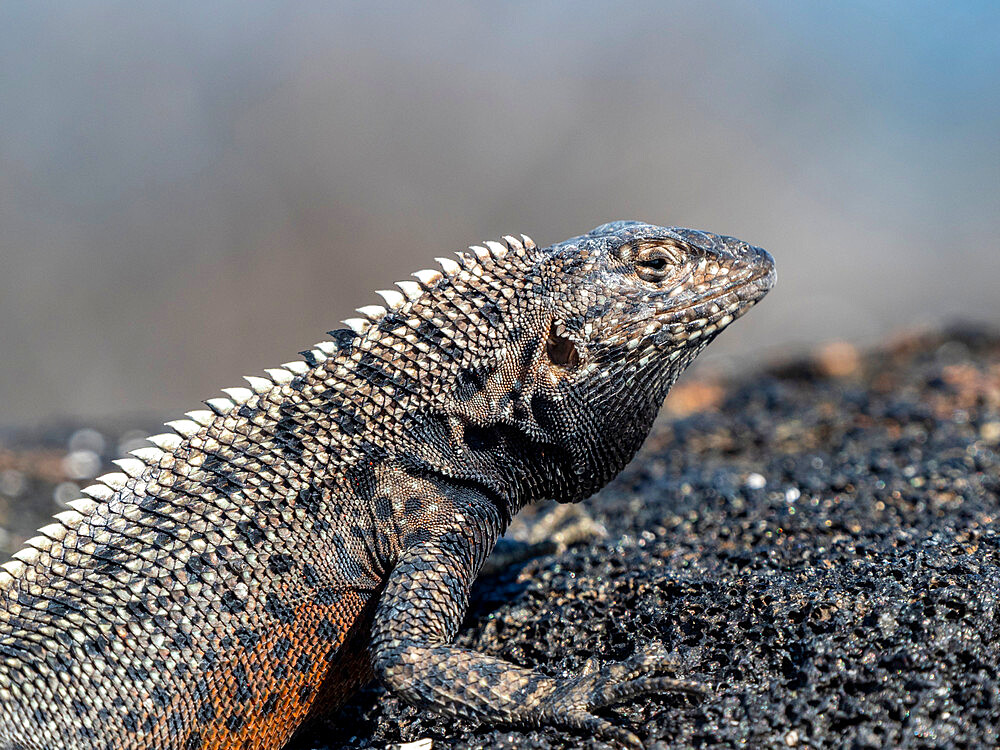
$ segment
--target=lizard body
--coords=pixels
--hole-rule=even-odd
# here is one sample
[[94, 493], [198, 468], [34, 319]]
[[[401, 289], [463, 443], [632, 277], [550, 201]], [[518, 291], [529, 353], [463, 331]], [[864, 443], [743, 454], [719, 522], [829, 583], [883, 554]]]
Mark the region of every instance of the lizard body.
[[511, 236], [441, 261], [442, 271], [422, 271], [383, 296], [387, 307], [370, 306], [297, 361], [272, 370], [177, 422], [89, 489], [0, 569], [0, 750], [213, 750], [281, 748], [301, 726], [339, 704], [373, 675], [413, 704], [490, 723], [563, 725], [636, 746], [637, 737], [592, 714], [590, 709], [651, 692], [696, 687], [655, 674], [664, 667], [652, 652], [564, 682], [450, 644], [463, 617], [471, 584], [511, 517], [525, 504], [544, 497], [573, 503], [593, 493], [624, 467], [644, 439], [668, 389], [702, 347], [765, 294], [774, 281], [773, 262], [765, 252], [729, 237], [620, 221], [545, 249]]

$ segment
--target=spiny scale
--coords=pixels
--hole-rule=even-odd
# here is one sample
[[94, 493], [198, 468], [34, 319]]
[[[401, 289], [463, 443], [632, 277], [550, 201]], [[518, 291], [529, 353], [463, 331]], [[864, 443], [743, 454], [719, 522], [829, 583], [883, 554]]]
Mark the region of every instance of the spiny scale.
[[[147, 467], [154, 467], [164, 455], [173, 453], [184, 439], [191, 437], [218, 417], [223, 417], [235, 408], [248, 402], [255, 394], [262, 395], [290, 382], [297, 375], [305, 373], [310, 367], [305, 361], [294, 361], [277, 368], [266, 369], [269, 379], [253, 376], [243, 376], [253, 390], [241, 387], [220, 389], [230, 397], [206, 399], [209, 410], [195, 410], [186, 414], [190, 419], [165, 422], [177, 435], [163, 434], [146, 438], [160, 450], [146, 449], [131, 452], [135, 459], [123, 458], [112, 461], [124, 471], [97, 477], [97, 483], [79, 490], [93, 500], [83, 498], [68, 503], [82, 511], [74, 516], [55, 515], [59, 525], [67, 531], [75, 528], [100, 506], [92, 500], [104, 502], [125, 488], [129, 477], [138, 478]], [[421, 282], [402, 281], [396, 282], [404, 294], [391, 290], [377, 291], [391, 310], [398, 311], [418, 299], [440, 281], [461, 272], [462, 266], [449, 258], [438, 258], [445, 273], [434, 270], [421, 270], [412, 274]], [[14, 559], [0, 566], [0, 590], [11, 586], [25, 571], [26, 556], [33, 562], [37, 559], [36, 550], [48, 548], [55, 539], [53, 528], [56, 524], [49, 524], [38, 531], [40, 535], [26, 542], [29, 546], [12, 555]], [[503, 237], [504, 244], [494, 241], [483, 243], [488, 248], [470, 246], [481, 264], [501, 260], [510, 250], [519, 253], [536, 248], [535, 242], [525, 235], [519, 240], [509, 234]], [[379, 321], [388, 311], [380, 305], [368, 305], [358, 309], [368, 320], [353, 318], [342, 321], [359, 337], [374, 329], [371, 324]], [[321, 341], [312, 350], [317, 360], [332, 360], [340, 349], [333, 341]]]

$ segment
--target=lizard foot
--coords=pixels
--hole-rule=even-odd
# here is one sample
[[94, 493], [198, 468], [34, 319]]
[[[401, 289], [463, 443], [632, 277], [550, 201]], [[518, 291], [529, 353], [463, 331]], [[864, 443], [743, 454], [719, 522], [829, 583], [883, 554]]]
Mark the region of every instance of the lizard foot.
[[497, 575], [512, 566], [544, 555], [563, 552], [571, 545], [590, 542], [607, 537], [608, 531], [580, 505], [556, 504], [550, 508], [537, 511], [532, 515], [523, 513], [515, 518], [508, 529], [506, 535], [499, 540], [493, 552], [482, 568], [482, 575]]
[[625, 661], [609, 664], [563, 682], [544, 699], [541, 708], [543, 722], [570, 728], [617, 743], [631, 750], [642, 750], [643, 744], [635, 734], [593, 714], [593, 710], [621, 703], [642, 696], [672, 692], [682, 692], [698, 696], [708, 695], [708, 689], [700, 684], [692, 681], [662, 676], [658, 674], [674, 666], [663, 648], [651, 648], [637, 654]]

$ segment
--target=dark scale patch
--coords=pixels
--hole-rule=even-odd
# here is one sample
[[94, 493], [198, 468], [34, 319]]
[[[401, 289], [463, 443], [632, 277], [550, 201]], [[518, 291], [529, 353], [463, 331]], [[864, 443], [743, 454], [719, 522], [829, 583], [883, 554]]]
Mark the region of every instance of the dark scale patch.
[[48, 602], [47, 610], [52, 616], [60, 618], [63, 617], [71, 611], [79, 612], [80, 609], [67, 600], [56, 597], [54, 597]]
[[213, 692], [209, 685], [208, 681], [203, 677], [199, 677], [195, 683], [194, 697], [198, 698], [206, 702], [213, 694]]
[[461, 370], [458, 374], [456, 395], [459, 400], [463, 402], [467, 402], [471, 400], [484, 389], [484, 385], [486, 378], [486, 373], [476, 368], [467, 368]]
[[298, 694], [300, 702], [304, 702], [308, 700], [314, 691], [314, 687], [308, 684], [301, 687]]
[[228, 559], [224, 566], [226, 569], [234, 574], [238, 575], [245, 569], [247, 562], [245, 558], [241, 557], [233, 557]]
[[104, 635], [100, 635], [92, 639], [88, 640], [83, 643], [83, 652], [89, 656], [99, 656], [103, 654], [109, 645], [107, 639]]
[[[451, 434], [446, 416], [437, 413], [417, 412], [409, 421], [407, 433], [415, 443], [428, 446], [431, 452], [436, 453], [443, 446], [449, 445]], [[412, 456], [408, 453], [400, 456], [400, 460], [405, 461]]]
[[292, 643], [290, 639], [286, 637], [280, 637], [275, 643], [270, 652], [270, 655], [273, 660], [279, 662], [283, 661], [292, 647]]
[[249, 519], [238, 522], [236, 525], [237, 530], [244, 539], [252, 546], [256, 546], [264, 540], [265, 536], [264, 530], [259, 526], [255, 520]]
[[204, 650], [205, 652], [201, 660], [201, 667], [202, 671], [208, 671], [212, 669], [218, 660], [218, 652], [210, 646]]
[[477, 673], [479, 680], [492, 688], [497, 688], [503, 683], [503, 674], [500, 670], [487, 668], [482, 671]]
[[319, 411], [323, 414], [329, 415], [339, 411], [342, 400], [339, 393], [335, 389], [327, 388], [318, 394], [319, 401], [318, 404]]
[[160, 686], [154, 686], [150, 692], [150, 696], [154, 703], [161, 707], [166, 705], [170, 702], [171, 696], [170, 692]]
[[302, 565], [302, 571], [303, 581], [307, 587], [315, 589], [321, 585], [322, 579], [313, 565], [307, 563]]
[[383, 524], [387, 524], [392, 519], [392, 499], [385, 495], [380, 495], [374, 499], [372, 504], [374, 515], [377, 521]]
[[279, 622], [286, 624], [294, 623], [296, 618], [296, 613], [294, 607], [286, 603], [273, 593], [267, 595], [267, 600], [264, 607], [264, 611]]
[[494, 449], [500, 442], [500, 437], [498, 433], [495, 429], [470, 424], [465, 426], [464, 433], [464, 441], [469, 448], [474, 451], [480, 451]]
[[234, 713], [227, 718], [225, 725], [228, 730], [235, 733], [240, 731], [243, 727], [245, 723], [245, 719], [243, 715], [239, 713]]
[[558, 407], [554, 401], [550, 398], [541, 394], [534, 394], [531, 400], [531, 411], [536, 421], [541, 428], [550, 434], [557, 429], [560, 423]]
[[324, 587], [317, 589], [314, 598], [315, 602], [323, 606], [333, 606], [340, 602], [341, 598], [340, 592], [333, 588], [329, 587]]
[[296, 501], [296, 505], [303, 508], [308, 515], [313, 519], [313, 526], [315, 531], [323, 531], [330, 527], [330, 523], [323, 511], [324, 507], [322, 490], [313, 486], [309, 486], [299, 490]]
[[298, 434], [298, 425], [293, 415], [286, 412], [286, 406], [282, 406], [281, 411], [287, 415], [278, 421], [275, 427], [273, 438], [275, 443], [281, 450], [284, 455], [293, 458], [301, 456], [304, 450], [304, 446], [301, 438]]
[[350, 354], [353, 348], [356, 335], [351, 329], [338, 329], [327, 332], [331, 339], [338, 347], [338, 354]]
[[73, 659], [71, 655], [60, 653], [58, 654], [51, 654], [47, 656], [46, 661], [54, 673], [65, 673], [70, 672], [73, 666]]
[[92, 554], [92, 558], [98, 562], [95, 566], [95, 570], [105, 575], [110, 575], [124, 568], [120, 562], [124, 559], [125, 555], [119, 548], [106, 544], [102, 544], [97, 546]]
[[496, 300], [488, 297], [482, 299], [477, 307], [477, 311], [482, 318], [493, 328], [498, 328], [502, 327], [505, 317], [504, 312]]
[[369, 537], [369, 533], [367, 529], [357, 524], [352, 524], [348, 530], [348, 535], [356, 541], [355, 548], [360, 548]]
[[260, 634], [253, 630], [248, 628], [241, 628], [236, 631], [235, 636], [241, 647], [246, 650], [252, 650], [260, 643], [261, 639]]
[[444, 336], [440, 329], [429, 320], [423, 320], [418, 326], [416, 330], [416, 335], [427, 343], [431, 344], [437, 349], [440, 345], [444, 340]]
[[403, 547], [408, 548], [429, 541], [431, 537], [431, 535], [429, 531], [425, 529], [415, 529], [404, 535], [403, 540]]
[[260, 413], [259, 409], [251, 407], [246, 404], [242, 404], [237, 411], [238, 416], [248, 420], [252, 419]]
[[124, 728], [129, 732], [134, 733], [138, 731], [140, 726], [140, 720], [134, 711], [128, 711], [123, 715], [122, 720]]
[[261, 713], [263, 716], [267, 716], [274, 712], [280, 699], [280, 695], [277, 693], [271, 693], [263, 703], [261, 709]]
[[233, 614], [237, 614], [246, 610], [246, 603], [242, 600], [232, 590], [228, 590], [221, 596], [221, 606], [224, 611]]
[[376, 444], [369, 440], [363, 439], [358, 443], [357, 447], [360, 452], [366, 455], [370, 461], [376, 463], [380, 462], [389, 455], [384, 446]]
[[202, 724], [207, 724], [215, 720], [217, 715], [214, 705], [209, 701], [205, 701], [200, 704], [195, 715], [198, 722]]
[[184, 750], [201, 750], [203, 742], [199, 732], [196, 731], [189, 735], [184, 746]]
[[286, 573], [293, 569], [294, 561], [290, 555], [282, 553], [278, 553], [271, 556], [268, 562], [269, 570], [273, 573], [278, 575]]
[[32, 714], [36, 723], [42, 725], [48, 723], [49, 719], [48, 713], [45, 709], [40, 707], [35, 707]]
[[320, 640], [327, 641], [331, 641], [336, 639], [338, 635], [338, 631], [336, 627], [329, 619], [324, 617], [319, 622], [316, 627], [316, 635]]
[[228, 496], [242, 489], [244, 485], [227, 458], [215, 452], [209, 452], [202, 465], [202, 471], [211, 475], [206, 483], [223, 495]]
[[145, 496], [139, 504], [140, 509], [147, 512], [154, 512], [162, 510], [170, 504], [162, 498], [155, 496]]
[[604, 316], [608, 311], [613, 303], [612, 299], [604, 302], [595, 302], [590, 305], [584, 313], [583, 318], [587, 320], [595, 320]]
[[334, 418], [335, 423], [346, 436], [351, 437], [361, 432], [365, 424], [364, 419], [348, 406], [344, 403], [341, 407]]
[[140, 682], [144, 682], [148, 680], [150, 676], [148, 670], [141, 666], [134, 663], [130, 663], [125, 665], [125, 671], [128, 678], [133, 681]]
[[244, 703], [252, 700], [253, 694], [250, 677], [244, 665], [238, 662], [232, 669], [232, 674], [236, 689], [232, 699]]
[[318, 361], [314, 354], [312, 350], [304, 350], [299, 352], [305, 362], [311, 367], [312, 367], [318, 364]]
[[185, 565], [185, 569], [188, 574], [194, 578], [201, 579], [204, 570], [211, 567], [210, 560], [204, 555], [195, 555], [190, 557]]
[[404, 502], [404, 511], [407, 516], [411, 516], [421, 514], [427, 502], [426, 498], [422, 496], [409, 496]]
[[329, 539], [328, 543], [332, 547], [337, 559], [347, 560], [351, 552], [342, 534], [335, 534]]
[[296, 670], [304, 674], [308, 673], [312, 666], [313, 660], [311, 656], [306, 653], [302, 653], [298, 659], [295, 666]]
[[363, 378], [375, 388], [381, 388], [394, 383], [394, 378], [382, 368], [383, 362], [370, 352], [366, 352], [359, 360], [356, 364], [355, 370], [358, 375]]
[[379, 320], [378, 329], [384, 332], [389, 332], [406, 324], [402, 316], [395, 312], [389, 311]]
[[[0, 643], [0, 655], [18, 661], [23, 658], [25, 654], [33, 656], [41, 651], [41, 647], [36, 644], [31, 644], [27, 646], [23, 644], [4, 643]], [[23, 629], [22, 625], [19, 629]]]
[[78, 699], [73, 699], [70, 705], [73, 712], [76, 717], [81, 718], [89, 712], [89, 707]]
[[178, 712], [173, 712], [168, 716], [166, 724], [169, 737], [178, 737], [182, 735], [186, 728], [187, 722], [184, 715]]

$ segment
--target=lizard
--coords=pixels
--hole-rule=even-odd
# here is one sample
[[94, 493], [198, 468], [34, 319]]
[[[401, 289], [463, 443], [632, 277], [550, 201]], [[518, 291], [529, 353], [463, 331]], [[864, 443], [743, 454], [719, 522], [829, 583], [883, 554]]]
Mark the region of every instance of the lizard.
[[563, 680], [453, 645], [475, 577], [515, 512], [540, 498], [577, 503], [610, 481], [638, 451], [672, 383], [705, 345], [764, 296], [776, 278], [769, 253], [732, 237], [629, 221], [614, 222], [545, 248], [523, 235], [472, 247], [379, 293], [386, 304], [366, 306], [298, 360], [266, 371], [168, 425], [170, 430], [116, 463], [120, 470], [100, 477], [0, 568], [0, 750], [215, 750], [280, 748], [305, 725], [328, 712], [373, 678], [416, 707], [499, 726], [555, 725], [634, 748], [642, 746], [637, 735], [593, 713], [606, 705], [666, 691], [700, 692], [698, 683], [666, 676], [663, 653], [652, 648]]

